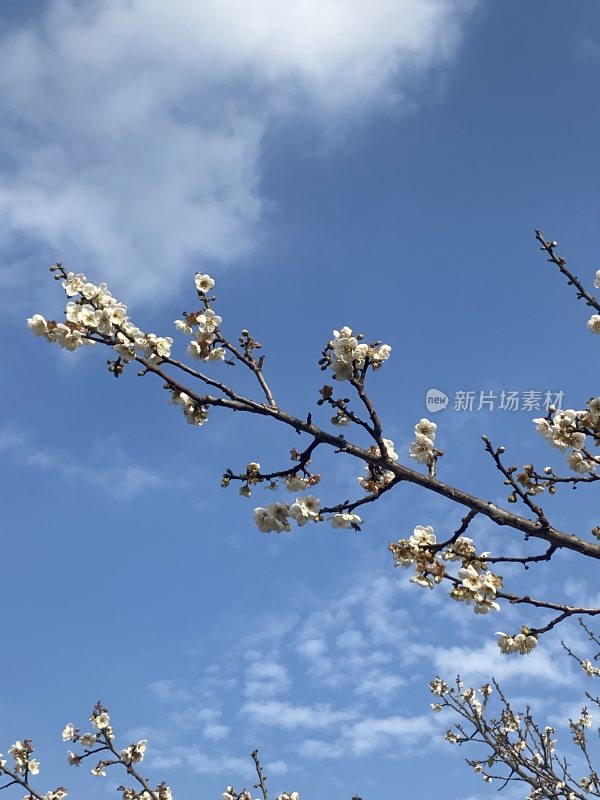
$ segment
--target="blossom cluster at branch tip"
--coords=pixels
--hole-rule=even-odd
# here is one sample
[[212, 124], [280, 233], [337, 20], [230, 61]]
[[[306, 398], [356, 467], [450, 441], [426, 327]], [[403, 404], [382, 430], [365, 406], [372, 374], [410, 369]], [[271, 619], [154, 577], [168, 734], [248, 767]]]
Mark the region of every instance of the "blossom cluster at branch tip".
[[[578, 473], [594, 473], [599, 463], [597, 459], [589, 454], [586, 447], [589, 436], [595, 444], [600, 436], [600, 397], [589, 399], [585, 409], [579, 411], [571, 409], [557, 410], [547, 418], [537, 418], [533, 420], [537, 430], [546, 440], [550, 445], [564, 452], [570, 469]], [[536, 491], [543, 491], [546, 486], [554, 487], [551, 476], [547, 481], [538, 481], [534, 487]], [[530, 488], [530, 494], [534, 491]]]
[[530, 632], [526, 626], [523, 626], [520, 632], [516, 635], [512, 635], [502, 632], [497, 632], [496, 635], [500, 637], [497, 643], [502, 653], [506, 655], [516, 653], [523, 655], [529, 654], [538, 645], [538, 638]]
[[[459, 536], [444, 547], [438, 543], [432, 526], [417, 525], [409, 539], [402, 539], [389, 545], [396, 566], [407, 567], [414, 566], [416, 574], [410, 578], [411, 582], [423, 587], [431, 589], [445, 578], [452, 580], [454, 584], [449, 594], [453, 600], [473, 605], [475, 613], [482, 614], [501, 610], [496, 598], [496, 591], [502, 587], [502, 577], [491, 572], [485, 560], [490, 555], [486, 551], [478, 555], [472, 539], [465, 536]], [[447, 575], [443, 561], [452, 562], [462, 562], [455, 579]], [[441, 560], [437, 555], [442, 549]]]
[[215, 282], [209, 274], [197, 273], [195, 277], [195, 283], [198, 294], [204, 305], [203, 310], [185, 315], [183, 320], [175, 320], [175, 326], [179, 331], [188, 335], [194, 334], [194, 338], [187, 348], [188, 355], [195, 360], [201, 360], [206, 362], [224, 360], [226, 353], [226, 349], [218, 345], [219, 329], [222, 323], [222, 317], [216, 314], [209, 304], [210, 300], [206, 297], [206, 293], [214, 287]]
[[374, 370], [379, 369], [383, 363], [391, 356], [391, 346], [377, 342], [369, 345], [361, 341], [363, 335], [354, 335], [351, 328], [345, 326], [338, 330], [333, 330], [333, 339], [327, 344], [325, 362], [329, 362], [333, 374], [333, 378], [338, 381], [351, 380], [359, 377], [359, 372], [369, 365]]
[[414, 427], [415, 439], [411, 444], [409, 450], [410, 457], [430, 467], [436, 457], [435, 440], [437, 425], [423, 417]]
[[[29, 774], [36, 775], [40, 772], [40, 764], [38, 760], [30, 757], [34, 751], [33, 743], [28, 739], [16, 741], [9, 749], [9, 754], [13, 759], [16, 772], [23, 775]], [[2, 767], [7, 763], [3, 760]]]

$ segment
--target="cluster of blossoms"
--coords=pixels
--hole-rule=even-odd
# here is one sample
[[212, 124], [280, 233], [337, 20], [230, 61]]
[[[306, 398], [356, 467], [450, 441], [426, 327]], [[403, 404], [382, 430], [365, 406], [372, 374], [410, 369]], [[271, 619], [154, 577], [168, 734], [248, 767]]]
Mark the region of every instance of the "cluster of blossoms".
[[590, 677], [596, 677], [600, 676], [600, 670], [597, 666], [596, 668], [589, 659], [584, 659], [579, 662], [584, 672]]
[[[475, 613], [482, 614], [501, 610], [496, 598], [496, 591], [502, 587], [502, 578], [491, 572], [485, 561], [488, 553], [477, 554], [472, 538], [460, 536], [446, 545], [438, 544], [432, 527], [417, 525], [409, 539], [402, 539], [389, 545], [396, 566], [409, 567], [414, 565], [415, 573], [410, 582], [431, 589], [445, 578], [452, 580], [454, 585], [449, 594], [452, 599], [473, 605]], [[451, 578], [446, 572], [445, 562], [462, 562], [455, 578]], [[437, 554], [442, 551], [440, 560]]]
[[[65, 311], [65, 323], [45, 319], [41, 314], [35, 314], [26, 321], [34, 334], [56, 343], [68, 350], [74, 350], [84, 345], [92, 345], [99, 341], [112, 347], [118, 359], [109, 363], [109, 369], [117, 376], [123, 372], [124, 366], [138, 357], [143, 357], [148, 363], [157, 365], [170, 358], [173, 338], [142, 332], [127, 316], [127, 307], [114, 298], [104, 283], [97, 285], [90, 283], [83, 273], [65, 272], [60, 265], [55, 265], [52, 270], [58, 272], [57, 278], [64, 277], [62, 285], [68, 298], [79, 296], [77, 300], [68, 300]], [[207, 361], [222, 360], [226, 355], [223, 347], [214, 347], [221, 318], [207, 306], [203, 311], [188, 315], [175, 323], [178, 329], [190, 334], [195, 332], [195, 338], [188, 348], [188, 352], [193, 358]], [[172, 403], [180, 406], [187, 422], [198, 427], [208, 420], [208, 409], [192, 400], [186, 393], [172, 390]], [[208, 304], [204, 294], [215, 285], [209, 275], [196, 274], [196, 287], [201, 298]]]
[[411, 444], [409, 449], [410, 457], [430, 467], [439, 453], [436, 449], [434, 444], [437, 427], [436, 424], [423, 417], [415, 426], [414, 430], [415, 434], [415, 439]]
[[[63, 741], [76, 743], [84, 748], [84, 752], [80, 754], [69, 752], [67, 757], [68, 763], [72, 766], [79, 766], [85, 759], [103, 751], [108, 753], [110, 758], [101, 760], [89, 771], [96, 776], [106, 776], [106, 768], [119, 764], [125, 767], [131, 775], [137, 775], [133, 770], [134, 765], [141, 763], [144, 759], [148, 745], [147, 739], [133, 742], [118, 752], [112, 743], [115, 737], [108, 712], [99, 702], [95, 707], [90, 717], [94, 732], [81, 733], [72, 723], [68, 723], [62, 732]], [[171, 789], [163, 782], [155, 788], [150, 790], [146, 789], [140, 790], [119, 786], [123, 800], [173, 800]]]
[[[154, 800], [151, 793], [145, 789], [141, 793], [134, 789], [124, 787], [120, 787], [120, 791], [122, 792], [122, 800]], [[173, 796], [170, 788], [163, 783], [161, 783], [154, 789], [152, 791], [155, 797], [159, 800], [173, 800]]]
[[208, 407], [196, 403], [187, 393], [174, 390], [171, 393], [171, 403], [180, 407], [182, 411], [187, 423], [198, 426], [202, 426], [208, 419]]
[[377, 342], [369, 345], [361, 341], [363, 337], [360, 333], [354, 336], [351, 328], [345, 326], [338, 330], [333, 330], [333, 338], [328, 344], [325, 350], [325, 357], [321, 363], [331, 367], [334, 379], [339, 381], [350, 380], [357, 377], [358, 372], [369, 365], [376, 371], [391, 355], [391, 346]]
[[[296, 498], [295, 502], [291, 504], [279, 502], [270, 503], [264, 507], [258, 507], [254, 509], [254, 520], [259, 530], [264, 533], [273, 532], [279, 533], [291, 531], [290, 519], [294, 520], [299, 527], [303, 527], [308, 521], [318, 522], [323, 519], [320, 514], [320, 499], [310, 495], [302, 498]], [[329, 518], [333, 528], [357, 528], [361, 521], [360, 515], [343, 512], [334, 514]]]
[[[221, 800], [253, 800], [251, 793], [245, 789], [239, 793], [236, 792], [233, 786], [228, 786], [222, 796]], [[276, 800], [300, 800], [300, 796], [298, 792], [283, 792], [277, 796]]]
[[190, 335], [195, 335], [186, 352], [195, 360], [201, 360], [206, 362], [224, 360], [226, 353], [225, 348], [217, 346], [219, 330], [222, 322], [222, 317], [218, 315], [209, 306], [209, 300], [206, 295], [215, 286], [215, 281], [207, 274], [197, 273], [195, 279], [195, 285], [199, 296], [205, 306], [202, 311], [184, 315], [184, 319], [175, 321], [175, 326], [180, 332]]
[[[266, 477], [261, 474], [261, 466], [259, 462], [250, 462], [247, 466], [244, 474], [237, 476], [230, 470], [226, 471], [221, 482], [221, 487], [228, 487], [235, 476], [243, 482], [239, 490], [239, 494], [248, 498], [252, 496], [252, 487], [264, 482], [268, 490], [276, 490], [278, 486], [278, 478]], [[291, 470], [287, 474], [279, 475], [286, 489], [293, 493], [307, 490], [320, 482], [320, 474], [310, 474], [303, 464], [302, 469], [303, 473], [299, 475], [298, 468]], [[299, 454], [292, 448], [292, 460], [299, 460]]]
[[[9, 749], [9, 753], [14, 761], [14, 772], [24, 781], [23, 785], [27, 785], [26, 781], [31, 776], [39, 774], [40, 769], [40, 765], [38, 760], [31, 757], [34, 750], [33, 744], [29, 738], [24, 740], [15, 742]], [[57, 789], [49, 791], [42, 795], [35, 794], [35, 797], [39, 797], [43, 800], [64, 800], [68, 793], [64, 787], [58, 787]], [[9, 775], [11, 774], [7, 767], [8, 761], [0, 753], [0, 775], [5, 774]], [[24, 796], [23, 800], [34, 800], [32, 793]], [[18, 781], [13, 779], [7, 786]]]
[[115, 299], [104, 283], [97, 285], [89, 282], [84, 274], [65, 273], [58, 264], [50, 269], [59, 272], [58, 278], [65, 276], [62, 285], [68, 298], [79, 296], [77, 300], [68, 302], [65, 310], [66, 322], [47, 321], [41, 314], [35, 314], [27, 320], [28, 325], [35, 335], [44, 337], [50, 342], [57, 342], [61, 347], [72, 351], [84, 345], [94, 344], [96, 337], [109, 343], [112, 339], [113, 348], [122, 362], [128, 363], [134, 359], [137, 353], [143, 354], [149, 361], [159, 363], [162, 359], [170, 357], [172, 341], [171, 337], [160, 337], [153, 333], [145, 334], [133, 324], [127, 315], [127, 307]]
[[529, 629], [524, 625], [518, 634], [514, 635], [507, 634], [503, 632], [497, 632], [496, 635], [500, 637], [498, 641], [498, 645], [502, 654], [508, 654], [519, 653], [523, 655], [530, 653], [538, 644], [538, 640], [536, 636], [532, 635]]
[[[548, 418], [537, 418], [533, 420], [539, 433], [547, 440], [550, 445], [566, 452], [566, 456], [570, 469], [579, 473], [593, 473], [598, 465], [598, 461], [587, 453], [586, 448], [587, 437], [591, 436], [596, 442], [600, 436], [600, 398], [593, 398], [588, 403], [585, 409], [581, 411], [570, 409], [557, 411]], [[547, 467], [547, 475], [551, 472]]]
[[[31, 757], [34, 750], [32, 742], [28, 739], [15, 742], [9, 749], [9, 755], [13, 758], [15, 771], [19, 774], [24, 775], [30, 774], [36, 776], [39, 772], [40, 766], [39, 761]], [[5, 767], [7, 762], [0, 755], [0, 766]]]

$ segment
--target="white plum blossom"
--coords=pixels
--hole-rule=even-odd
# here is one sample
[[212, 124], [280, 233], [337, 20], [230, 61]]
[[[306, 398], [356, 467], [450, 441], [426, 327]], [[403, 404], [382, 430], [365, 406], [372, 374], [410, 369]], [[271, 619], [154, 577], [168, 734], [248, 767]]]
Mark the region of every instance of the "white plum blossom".
[[183, 333], [190, 335], [193, 333], [193, 328], [189, 318], [184, 319], [186, 320], [175, 320], [174, 323], [176, 329]]
[[301, 498], [297, 498], [295, 502], [290, 506], [289, 513], [291, 517], [295, 520], [300, 528], [309, 520], [315, 520], [318, 518], [320, 509], [320, 500], [312, 495]]
[[410, 457], [426, 465], [430, 464], [433, 458], [435, 449], [434, 442], [428, 437], [421, 433], [417, 433], [413, 442], [411, 443], [409, 451]]
[[599, 335], [600, 333], [600, 314], [594, 314], [588, 319], [587, 325], [588, 329], [594, 334]]
[[305, 490], [311, 486], [310, 481], [306, 478], [293, 474], [285, 477], [284, 482], [286, 487], [288, 491], [293, 492], [301, 491]]
[[433, 528], [430, 526], [417, 525], [409, 539], [409, 543], [415, 548], [431, 546], [436, 544], [436, 537]]
[[595, 288], [600, 288], [600, 270], [597, 270], [595, 274], [594, 285]]
[[62, 285], [67, 296], [70, 297], [82, 292], [83, 289], [87, 282], [86, 276], [82, 273], [77, 274], [69, 272], [66, 279], [63, 281]]
[[414, 430], [415, 434], [421, 434], [434, 441], [437, 428], [437, 423], [432, 422], [425, 418], [422, 418], [415, 426]]
[[80, 736], [79, 741], [82, 746], [87, 747], [91, 747], [97, 742], [98, 738], [97, 734], [88, 733], [84, 733], [84, 734]]
[[123, 762], [127, 764], [142, 762], [147, 748], [147, 740], [141, 740], [136, 744], [132, 744], [120, 751], [120, 757]]
[[410, 457], [428, 466], [431, 465], [435, 455], [435, 444], [434, 444], [437, 427], [437, 425], [423, 417], [415, 426], [414, 430], [415, 434], [415, 439], [411, 444], [409, 450]]
[[260, 531], [265, 533], [272, 532], [278, 533], [291, 531], [291, 527], [289, 523], [290, 507], [284, 503], [275, 502], [267, 505], [265, 508], [260, 507], [254, 508], [254, 519], [257, 526]]
[[103, 711], [97, 714], [93, 714], [90, 718], [90, 720], [95, 727], [101, 730], [106, 729], [110, 724], [110, 718], [107, 712]]
[[[27, 319], [27, 324], [31, 331], [37, 336], [43, 336], [49, 339], [49, 334], [48, 323], [44, 317], [40, 314], [34, 314], [33, 316]], [[49, 340], [53, 342], [53, 339]]]
[[196, 273], [195, 280], [195, 285], [198, 292], [204, 294], [211, 290], [215, 285], [215, 281], [208, 274]]
[[173, 343], [172, 337], [160, 337], [153, 333], [149, 333], [144, 337], [140, 343], [141, 349], [143, 350], [144, 356], [150, 360], [169, 358], [171, 354], [171, 347]]
[[567, 455], [567, 459], [570, 469], [579, 473], [586, 473], [595, 471], [597, 464], [590, 459], [586, 459], [579, 451], [575, 450], [575, 451]]
[[62, 737], [63, 741], [69, 741], [73, 740], [75, 733], [74, 727], [72, 723], [68, 723], [62, 732]]
[[338, 529], [340, 528], [347, 529], [351, 528], [355, 525], [359, 525], [362, 521], [359, 515], [347, 512], [342, 512], [334, 515], [331, 519], [332, 527]]
[[172, 404], [178, 405], [181, 407], [187, 423], [198, 426], [205, 424], [208, 419], [208, 407], [197, 404], [187, 393], [174, 391], [171, 400]]
[[196, 315], [196, 323], [199, 329], [198, 336], [205, 339], [213, 337], [220, 326], [222, 322], [222, 317], [216, 314], [213, 310], [209, 308], [202, 313]]

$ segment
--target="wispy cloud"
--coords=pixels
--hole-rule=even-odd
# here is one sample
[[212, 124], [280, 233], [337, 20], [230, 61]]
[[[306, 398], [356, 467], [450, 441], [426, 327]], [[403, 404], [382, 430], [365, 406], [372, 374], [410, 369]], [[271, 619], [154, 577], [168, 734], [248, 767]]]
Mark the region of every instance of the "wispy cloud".
[[15, 463], [28, 467], [35, 467], [52, 471], [70, 483], [77, 474], [77, 480], [102, 489], [117, 499], [126, 500], [145, 491], [155, 489], [163, 484], [162, 478], [153, 470], [137, 462], [114, 441], [90, 443], [88, 453], [89, 457], [85, 462], [76, 460], [72, 456], [36, 443], [31, 434], [19, 427], [6, 423], [0, 429], [0, 457], [12, 459]]
[[556, 667], [556, 652], [550, 640], [546, 640], [543, 646], [524, 658], [508, 658], [501, 654], [495, 642], [487, 641], [479, 647], [459, 646], [431, 648], [431, 657], [439, 674], [447, 678], [459, 674], [466, 682], [482, 680], [489, 680], [492, 675], [501, 682], [515, 680], [522, 681], [531, 680], [537, 683], [543, 681], [552, 686], [569, 686], [572, 682], [572, 675], [567, 663], [559, 671]]
[[27, 27], [6, 33], [1, 42], [4, 57], [0, 85], [4, 166], [0, 191], [0, 240], [5, 248], [28, 238], [75, 268], [89, 267], [95, 279], [107, 278], [130, 298], [156, 298], [202, 259], [235, 260], [255, 245], [263, 203], [260, 185], [261, 142], [271, 122], [299, 114], [322, 129], [341, 114], [358, 115], [382, 102], [411, 110], [426, 93], [424, 80], [453, 58], [476, 0], [374, 0], [369, 5], [351, 0], [256, 0], [250, 8], [239, 0], [178, 0], [175, 13], [160, 0], [112, 0], [90, 5], [71, 0], [51, 0]]

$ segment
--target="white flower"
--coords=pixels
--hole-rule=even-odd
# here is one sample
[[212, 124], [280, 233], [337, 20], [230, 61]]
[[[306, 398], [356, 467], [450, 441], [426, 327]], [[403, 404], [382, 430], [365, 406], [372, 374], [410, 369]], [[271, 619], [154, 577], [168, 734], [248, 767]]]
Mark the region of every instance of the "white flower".
[[375, 369], [379, 368], [384, 361], [388, 360], [391, 354], [391, 347], [386, 344], [382, 344], [376, 349], [370, 348], [368, 353], [370, 361]]
[[424, 464], [430, 464], [434, 454], [434, 443], [430, 438], [420, 433], [416, 433], [415, 440], [410, 446], [410, 457]]
[[597, 270], [595, 276], [594, 284], [595, 288], [600, 288], [600, 270]]
[[86, 276], [82, 273], [76, 274], [72, 272], [68, 272], [66, 280], [62, 284], [66, 294], [70, 297], [78, 293], [80, 293], [87, 282]]
[[290, 516], [297, 522], [298, 526], [302, 527], [308, 520], [313, 520], [318, 517], [320, 508], [320, 499], [310, 495], [304, 498], [297, 498], [295, 502], [291, 506], [289, 512]]
[[436, 537], [433, 528], [429, 526], [418, 525], [414, 528], [413, 533], [409, 539], [409, 542], [412, 546], [417, 548], [436, 544]]
[[60, 346], [66, 350], [73, 351], [83, 345], [91, 345], [95, 343], [83, 335], [81, 331], [76, 328], [73, 328], [59, 322], [56, 326], [54, 333], [57, 341]]
[[206, 350], [200, 342], [194, 340], [188, 345], [187, 352], [189, 356], [195, 360], [200, 360], [205, 358], [206, 354]]
[[27, 324], [31, 331], [37, 336], [48, 336], [48, 326], [47, 322], [44, 317], [40, 314], [34, 314], [33, 316], [27, 319]]
[[290, 513], [290, 509], [287, 504], [279, 503], [273, 503], [268, 505], [264, 508], [258, 507], [254, 509], [254, 519], [257, 526], [261, 532], [276, 532], [278, 533], [291, 531], [291, 527], [288, 521], [288, 517]]
[[80, 736], [79, 742], [82, 746], [87, 748], [93, 746], [97, 742], [98, 734], [86, 733]]
[[174, 322], [176, 329], [183, 333], [190, 335], [193, 333], [193, 329], [187, 318], [184, 320], [175, 320]]
[[302, 491], [309, 488], [310, 484], [308, 480], [297, 475], [288, 475], [284, 480], [286, 487], [288, 491], [293, 492]]
[[529, 653], [537, 646], [538, 642], [536, 637], [522, 632], [514, 636], [501, 632], [496, 633], [500, 638], [497, 644], [503, 654], [509, 654], [518, 652], [524, 655]]
[[359, 525], [362, 521], [359, 515], [346, 512], [335, 514], [331, 519], [332, 527], [337, 529], [341, 528], [348, 529], [355, 525]]
[[197, 323], [199, 327], [199, 338], [206, 338], [207, 336], [212, 337], [222, 323], [222, 318], [211, 309], [207, 309], [201, 314], [197, 314], [196, 317]]
[[150, 358], [155, 355], [161, 358], [166, 358], [170, 357], [173, 340], [171, 337], [158, 337], [153, 332], [145, 336], [141, 343], [141, 347], [146, 357]]
[[226, 350], [222, 347], [218, 347], [210, 350], [205, 360], [210, 362], [220, 360], [225, 360]]
[[335, 380], [348, 380], [352, 378], [354, 374], [354, 366], [359, 368], [363, 365], [369, 349], [366, 344], [359, 344], [357, 338], [352, 335], [352, 331], [349, 327], [345, 326], [339, 330], [333, 330], [334, 339], [330, 341], [329, 346], [332, 350], [333, 360], [331, 366]]
[[195, 284], [197, 291], [204, 294], [211, 290], [214, 286], [215, 282], [208, 274], [196, 273], [195, 280]]
[[62, 732], [62, 737], [63, 741], [70, 741], [73, 739], [75, 731], [74, 727], [72, 723], [68, 723]]
[[597, 335], [600, 334], [600, 314], [595, 314], [590, 317], [587, 323], [588, 329], [593, 333]]
[[107, 728], [110, 723], [110, 718], [107, 712], [100, 712], [99, 714], [93, 715], [90, 719], [93, 725], [97, 728], [101, 730]]
[[106, 775], [105, 766], [104, 762], [100, 761], [97, 765], [97, 766], [91, 769], [91, 774], [97, 776], [104, 776]]
[[433, 442], [434, 441], [437, 428], [437, 423], [432, 422], [425, 418], [422, 418], [415, 426], [414, 431], [416, 435], [420, 434], [424, 436]]
[[135, 347], [133, 343], [126, 339], [120, 332], [117, 336], [117, 344], [112, 347], [117, 353], [123, 362], [130, 363], [135, 357]]
[[589, 659], [585, 659], [581, 662], [581, 666], [584, 672], [590, 677], [596, 676], [600, 675], [600, 669], [596, 668]]
[[597, 465], [592, 461], [584, 458], [580, 451], [575, 450], [575, 451], [567, 455], [567, 459], [570, 469], [579, 473], [593, 472], [596, 468]]
[[387, 457], [394, 461], [398, 461], [398, 456], [394, 449], [395, 446], [393, 440], [383, 438], [382, 441], [386, 449], [387, 453]]

